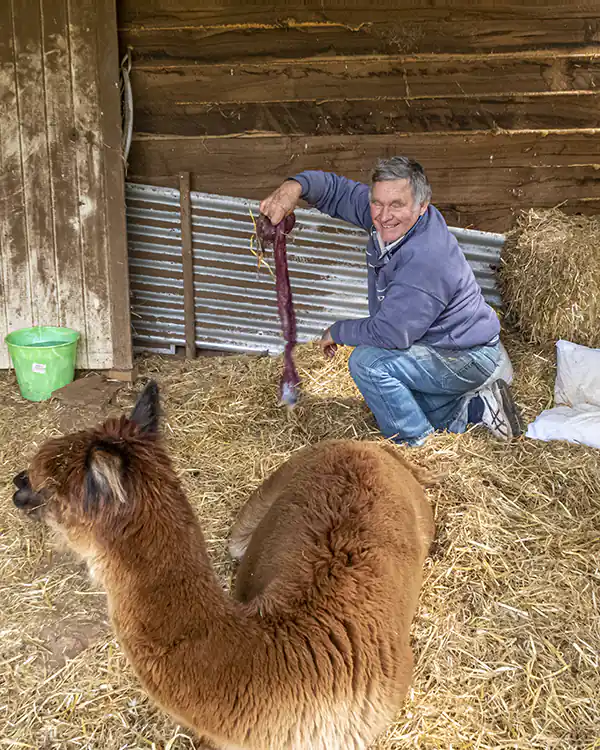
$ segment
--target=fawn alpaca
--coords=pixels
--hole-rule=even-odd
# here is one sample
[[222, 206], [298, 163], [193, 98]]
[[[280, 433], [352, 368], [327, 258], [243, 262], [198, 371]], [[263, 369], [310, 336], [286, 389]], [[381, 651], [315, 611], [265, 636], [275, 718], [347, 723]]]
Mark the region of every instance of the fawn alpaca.
[[168, 714], [223, 750], [344, 750], [367, 748], [400, 709], [413, 672], [409, 631], [417, 603], [424, 559], [433, 535], [432, 514], [422, 488], [423, 477], [394, 453], [378, 444], [352, 441], [327, 442], [300, 451], [264, 482], [242, 510], [231, 537], [231, 552], [241, 560], [234, 599], [225, 593], [211, 568], [202, 531], [176, 476], [158, 432], [158, 388], [151, 382], [141, 395], [130, 418], [111, 419], [98, 428], [47, 441], [36, 454], [28, 471], [15, 478], [14, 504], [59, 530], [106, 590], [111, 619], [122, 648], [146, 691]]

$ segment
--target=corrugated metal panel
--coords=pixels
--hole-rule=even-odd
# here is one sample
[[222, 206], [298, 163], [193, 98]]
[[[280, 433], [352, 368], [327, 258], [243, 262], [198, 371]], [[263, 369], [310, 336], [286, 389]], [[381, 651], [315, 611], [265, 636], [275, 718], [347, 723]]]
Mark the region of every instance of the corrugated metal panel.
[[[258, 202], [201, 193], [191, 193], [192, 213], [196, 337], [197, 346], [224, 350], [281, 352], [282, 346], [273, 278], [264, 267], [257, 274], [257, 262], [250, 250], [253, 225], [249, 210], [258, 216]], [[170, 351], [176, 346], [184, 346], [183, 274], [180, 245], [179, 190], [127, 184], [127, 208], [134, 343], [136, 347]], [[317, 338], [323, 329], [339, 318], [367, 316], [365, 249], [366, 233], [314, 210], [297, 209], [296, 225], [288, 244], [288, 262], [297, 318], [298, 340], [302, 342]], [[500, 299], [493, 267], [498, 263], [504, 239], [502, 235], [452, 228], [488, 301], [499, 307]]]

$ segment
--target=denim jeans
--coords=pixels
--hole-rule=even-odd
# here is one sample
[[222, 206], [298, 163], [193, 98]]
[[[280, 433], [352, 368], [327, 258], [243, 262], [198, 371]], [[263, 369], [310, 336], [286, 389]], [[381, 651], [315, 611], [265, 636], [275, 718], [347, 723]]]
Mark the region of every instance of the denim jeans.
[[349, 358], [349, 371], [373, 414], [383, 435], [396, 441], [416, 445], [421, 444], [427, 436], [437, 429], [458, 433], [464, 432], [467, 426], [468, 403], [474, 391], [494, 373], [500, 357], [499, 345], [481, 346], [466, 350], [441, 349], [422, 344], [416, 344], [405, 350], [394, 350], [365, 346], [356, 347]]

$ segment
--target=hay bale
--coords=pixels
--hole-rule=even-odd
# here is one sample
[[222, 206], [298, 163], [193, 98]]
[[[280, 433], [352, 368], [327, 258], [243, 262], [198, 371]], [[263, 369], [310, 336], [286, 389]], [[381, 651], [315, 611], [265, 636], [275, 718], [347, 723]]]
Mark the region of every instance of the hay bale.
[[556, 208], [548, 210], [532, 209], [520, 215], [516, 230], [508, 237], [503, 254], [500, 276], [507, 319], [515, 325], [529, 342], [545, 345], [552, 345], [561, 338], [592, 347], [600, 347], [600, 328], [598, 321], [600, 290], [600, 217], [570, 216]]

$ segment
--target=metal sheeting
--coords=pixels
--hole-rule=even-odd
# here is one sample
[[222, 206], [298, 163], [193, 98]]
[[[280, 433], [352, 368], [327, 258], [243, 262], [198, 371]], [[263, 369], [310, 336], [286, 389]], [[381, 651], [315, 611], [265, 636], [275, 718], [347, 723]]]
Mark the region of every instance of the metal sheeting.
[[[257, 273], [257, 261], [250, 251], [254, 228], [250, 214], [258, 215], [258, 202], [202, 193], [191, 193], [192, 216], [196, 343], [199, 348], [277, 353], [283, 350], [273, 278], [264, 266]], [[128, 183], [126, 193], [134, 342], [135, 348], [169, 352], [185, 345], [179, 190]], [[288, 243], [288, 262], [297, 318], [298, 340], [304, 342], [318, 337], [323, 329], [338, 319], [367, 316], [365, 249], [367, 233], [313, 210], [297, 209], [296, 225]], [[504, 239], [503, 235], [451, 228], [463, 250], [488, 301], [498, 307], [500, 303], [494, 268], [498, 264]]]

